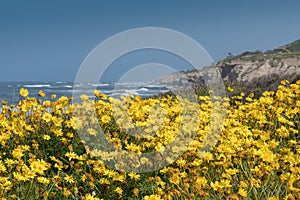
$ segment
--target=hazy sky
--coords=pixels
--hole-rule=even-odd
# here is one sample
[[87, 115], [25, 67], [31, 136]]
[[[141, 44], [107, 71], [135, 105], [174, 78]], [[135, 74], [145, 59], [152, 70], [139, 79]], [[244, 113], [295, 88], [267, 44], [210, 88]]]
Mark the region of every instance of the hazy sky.
[[[13, 0], [0, 0], [0, 81], [38, 81], [42, 80], [53, 81], [73, 81], [81, 64], [90, 51], [102, 41], [115, 34], [129, 29], [141, 27], [163, 27], [179, 31], [193, 38], [205, 48], [215, 61], [227, 56], [228, 52], [238, 54], [246, 51], [265, 50], [274, 48], [300, 38], [300, 1], [279, 0], [261, 1], [256, 0], [248, 1], [237, 0], [233, 1], [216, 0], [174, 1], [161, 1], [157, 0], [145, 1], [122, 0], [118, 1], [79, 1], [71, 0], [67, 1], [59, 0], [44, 1], [36, 0], [17, 1]], [[144, 56], [138, 56], [138, 64], [150, 61], [158, 56]], [[115, 68], [107, 75], [113, 79], [119, 69]], [[131, 61], [135, 62], [132, 57], [126, 61], [127, 65]], [[176, 65], [183, 65], [179, 61]]]

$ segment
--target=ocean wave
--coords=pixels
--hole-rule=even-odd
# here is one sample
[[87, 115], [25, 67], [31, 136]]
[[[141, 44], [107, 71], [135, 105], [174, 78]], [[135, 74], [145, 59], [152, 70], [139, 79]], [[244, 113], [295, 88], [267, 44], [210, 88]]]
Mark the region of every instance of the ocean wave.
[[23, 85], [23, 87], [32, 88], [40, 88], [45, 87], [49, 88], [52, 86], [49, 84], [34, 84], [32, 85]]
[[142, 88], [139, 88], [135, 91], [149, 91], [149, 89], [145, 87], [140, 87]]
[[106, 83], [89, 83], [89, 85], [96, 87], [106, 86], [110, 86], [110, 84]]
[[74, 86], [72, 82], [64, 82], [23, 82], [13, 83], [15, 82], [0, 83], [0, 89], [3, 88], [0, 92], [0, 97], [4, 99], [10, 103], [16, 104], [19, 99], [19, 95], [18, 90], [23, 87], [28, 88], [30, 95], [31, 96], [39, 98], [38, 93], [39, 90], [43, 90], [46, 95], [45, 99], [51, 99], [51, 95], [55, 93], [58, 97], [61, 96], [80, 96], [81, 94], [85, 94], [89, 96], [94, 95], [94, 89], [98, 89], [100, 92], [113, 97], [127, 96], [131, 94], [137, 96], [146, 97], [168, 91], [173, 90], [168, 87], [168, 88], [163, 85], [159, 85], [154, 83], [119, 83], [101, 83], [91, 82], [92, 86], [87, 83], [74, 84]]
[[140, 94], [136, 91], [132, 90], [121, 90], [123, 91], [117, 90], [119, 91], [113, 90], [110, 95], [113, 96], [125, 96], [134, 95], [138, 95]]

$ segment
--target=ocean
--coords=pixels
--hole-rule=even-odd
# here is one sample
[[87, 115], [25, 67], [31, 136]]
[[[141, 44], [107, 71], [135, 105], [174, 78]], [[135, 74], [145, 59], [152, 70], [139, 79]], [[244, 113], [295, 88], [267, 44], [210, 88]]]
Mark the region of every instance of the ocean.
[[[57, 97], [64, 96], [72, 96], [74, 84], [71, 82], [0, 82], [0, 100], [4, 100], [8, 102], [8, 104], [17, 104], [22, 98], [19, 93], [20, 88], [26, 88], [29, 92], [29, 96], [34, 97], [38, 97], [38, 93], [41, 89], [46, 95], [44, 98], [45, 100], [50, 99], [52, 94], [56, 94]], [[83, 87], [79, 86], [79, 88], [85, 88], [89, 89], [94, 88], [107, 95], [117, 98], [121, 96], [126, 96], [130, 94], [137, 96], [145, 97], [149, 97], [155, 95], [166, 92], [171, 90], [166, 86], [152, 83], [141, 83], [133, 82], [131, 83], [88, 83]], [[82, 90], [85, 92], [87, 90]]]

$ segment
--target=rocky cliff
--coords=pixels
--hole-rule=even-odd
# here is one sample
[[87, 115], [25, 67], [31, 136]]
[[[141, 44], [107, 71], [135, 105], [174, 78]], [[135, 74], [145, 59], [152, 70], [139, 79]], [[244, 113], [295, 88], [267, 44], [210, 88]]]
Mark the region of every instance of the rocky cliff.
[[216, 75], [216, 70], [218, 70], [224, 82], [231, 84], [235, 84], [237, 83], [246, 87], [259, 87], [263, 89], [275, 89], [282, 79], [287, 79], [292, 82], [296, 80], [300, 79], [300, 39], [287, 45], [265, 52], [258, 51], [254, 52], [247, 52], [234, 56], [229, 56], [225, 59], [220, 61], [214, 66], [206, 67], [200, 70], [195, 70], [179, 72], [167, 75], [156, 80], [157, 82], [168, 85], [185, 86], [190, 86], [197, 85], [204, 83], [204, 79], [206, 80]]

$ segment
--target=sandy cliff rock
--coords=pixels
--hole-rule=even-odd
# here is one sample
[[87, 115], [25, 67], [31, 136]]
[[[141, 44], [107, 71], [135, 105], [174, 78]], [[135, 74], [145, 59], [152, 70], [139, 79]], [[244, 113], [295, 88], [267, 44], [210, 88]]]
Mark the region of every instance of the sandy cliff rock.
[[246, 52], [240, 55], [227, 57], [226, 59], [220, 61], [214, 66], [206, 67], [200, 70], [196, 70], [174, 73], [157, 79], [156, 82], [167, 85], [182, 86], [192, 86], [201, 84], [208, 80], [217, 80], [220, 75], [224, 82], [231, 83], [238, 83], [241, 85], [249, 87], [268, 87], [272, 89], [276, 87], [282, 79], [286, 79], [293, 81], [300, 79], [300, 52], [298, 51], [300, 48], [300, 39], [292, 43], [265, 53], [259, 51], [253, 52]]

